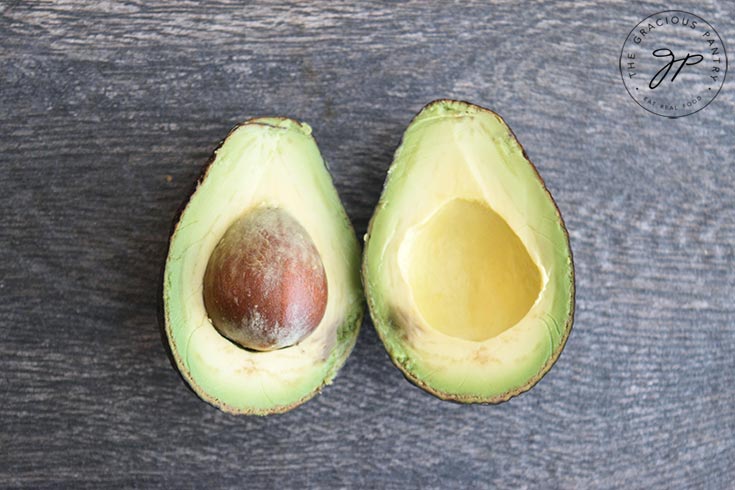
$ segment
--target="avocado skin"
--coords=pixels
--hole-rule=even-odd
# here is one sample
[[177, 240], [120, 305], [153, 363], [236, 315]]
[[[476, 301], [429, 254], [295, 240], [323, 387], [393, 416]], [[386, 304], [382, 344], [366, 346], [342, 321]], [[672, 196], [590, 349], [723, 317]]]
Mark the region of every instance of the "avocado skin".
[[[354, 307], [350, 315], [346, 317], [337, 332], [339, 342], [349, 337], [349, 342], [344, 348], [343, 355], [333, 361], [329, 370], [320, 385], [304, 396], [289, 404], [276, 405], [266, 410], [252, 410], [236, 408], [211, 395], [194, 380], [192, 375], [183, 366], [173, 346], [175, 342], [169, 333], [171, 324], [166, 302], [166, 262], [171, 250], [172, 240], [179, 228], [182, 216], [199, 188], [206, 179], [212, 166], [215, 162], [218, 152], [228, 139], [240, 128], [247, 125], [277, 126], [263, 120], [291, 122], [300, 126], [301, 122], [289, 117], [281, 116], [257, 116], [235, 124], [217, 144], [203, 166], [194, 182], [188, 190], [185, 198], [176, 210], [169, 229], [167, 249], [160, 275], [159, 320], [162, 341], [168, 359], [189, 390], [193, 391], [198, 397], [221, 411], [234, 415], [246, 415], [263, 416], [285, 413], [305, 403], [321, 393], [324, 387], [331, 384], [341, 368], [353, 351], [364, 315], [365, 299], [361, 294], [359, 304]], [[354, 224], [346, 218], [344, 223], [355, 236]], [[331, 175], [329, 168], [325, 161], [324, 167], [327, 173]], [[316, 138], [311, 134], [310, 136], [316, 144]]]
[[[488, 113], [500, 119], [507, 128], [512, 137], [521, 149], [523, 157], [530, 165], [548, 198], [555, 208], [559, 223], [564, 233], [569, 251], [570, 263], [571, 293], [569, 307], [570, 312], [565, 325], [564, 334], [559, 345], [538, 373], [525, 384], [517, 388], [494, 397], [472, 396], [462, 396], [435, 389], [413, 374], [404, 364], [400, 362], [389, 352], [389, 357], [392, 362], [409, 382], [440, 399], [460, 404], [481, 404], [494, 405], [502, 403], [531, 389], [549, 372], [560, 356], [565, 346], [573, 327], [576, 299], [576, 280], [572, 249], [567, 228], [558, 206], [540, 174], [515, 134], [505, 120], [499, 114], [492, 110], [464, 100], [441, 98], [428, 103], [413, 117], [407, 127], [411, 126], [422, 113], [437, 105], [459, 105]], [[361, 270], [361, 277], [369, 312], [374, 325], [381, 320], [375, 316], [374, 312], [377, 308], [368, 285], [367, 272], [367, 256], [364, 252]], [[369, 240], [377, 212], [383, 203], [385, 192], [381, 197], [369, 222], [367, 232], [365, 236], [365, 244]], [[387, 340], [378, 328], [374, 328], [385, 347], [389, 344]], [[397, 149], [403, 145], [403, 139], [398, 144]], [[384, 182], [383, 192], [387, 185], [387, 178]]]

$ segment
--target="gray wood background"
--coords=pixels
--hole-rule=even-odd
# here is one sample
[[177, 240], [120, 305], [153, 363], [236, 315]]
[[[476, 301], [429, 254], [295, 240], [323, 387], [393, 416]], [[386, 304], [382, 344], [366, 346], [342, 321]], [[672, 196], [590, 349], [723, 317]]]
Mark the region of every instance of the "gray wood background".
[[[9, 488], [486, 488], [735, 488], [735, 98], [730, 80], [709, 108], [675, 121], [646, 113], [626, 94], [616, 65], [624, 38], [641, 18], [669, 7], [690, 10], [714, 24], [726, 43], [735, 43], [734, 2], [565, 2], [521, 6], [513, 2], [312, 4], [166, 1], [0, 1], [0, 487]], [[578, 309], [574, 330], [557, 365], [533, 390], [501, 406], [461, 406], [437, 400], [409, 384], [391, 364], [367, 319], [355, 350], [334, 385], [307, 404], [287, 414], [265, 418], [233, 417], [210, 407], [189, 391], [167, 358], [159, 325], [160, 280], [172, 219], [214, 146], [236, 122], [255, 115], [289, 115], [309, 122], [332, 169], [336, 184], [359, 235], [363, 234], [402, 131], [424, 103], [439, 97], [463, 98], [495, 109], [507, 119], [550, 187], [568, 224], [577, 267]]]

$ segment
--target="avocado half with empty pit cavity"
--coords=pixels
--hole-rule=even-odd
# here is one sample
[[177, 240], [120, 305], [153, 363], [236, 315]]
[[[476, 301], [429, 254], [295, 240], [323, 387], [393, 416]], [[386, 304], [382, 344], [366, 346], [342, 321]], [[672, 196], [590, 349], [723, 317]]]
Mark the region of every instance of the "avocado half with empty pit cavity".
[[261, 415], [286, 411], [308, 400], [333, 379], [355, 345], [364, 306], [359, 274], [360, 254], [358, 242], [308, 125], [286, 118], [254, 118], [234, 128], [218, 148], [179, 219], [172, 236], [164, 274], [164, 303], [165, 329], [175, 362], [186, 381], [200, 397], [227, 412]]
[[440, 398], [463, 402], [498, 403], [531, 388], [551, 367], [561, 352], [572, 327], [574, 306], [574, 270], [567, 232], [557, 207], [536, 170], [508, 126], [497, 113], [463, 101], [441, 100], [428, 104], [411, 122], [395, 155], [381, 197], [366, 234], [363, 262], [363, 282], [373, 323], [393, 362], [409, 380]]

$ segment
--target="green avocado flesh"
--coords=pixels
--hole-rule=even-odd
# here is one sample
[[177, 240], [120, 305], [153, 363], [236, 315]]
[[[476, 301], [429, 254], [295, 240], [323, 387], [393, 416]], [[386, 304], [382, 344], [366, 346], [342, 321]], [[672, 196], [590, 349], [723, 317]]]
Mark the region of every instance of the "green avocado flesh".
[[574, 304], [574, 271], [568, 236], [559, 212], [544, 183], [505, 122], [494, 112], [465, 102], [442, 100], [427, 105], [410, 124], [389, 170], [383, 193], [366, 235], [363, 262], [363, 281], [372, 319], [376, 329], [394, 363], [412, 382], [441, 398], [463, 402], [498, 403], [530, 388], [548, 371], [560, 353], [572, 327]]
[[[201, 181], [182, 213], [171, 238], [164, 276], [165, 331], [178, 369], [197, 394], [207, 401], [228, 412], [264, 415], [288, 410], [308, 400], [333, 379], [353, 348], [362, 318], [364, 304], [359, 275], [360, 253], [357, 239], [307, 124], [284, 118], [258, 118], [243, 123], [232, 131], [217, 150]], [[203, 299], [203, 280], [210, 256], [229, 227], [245, 213], [256, 208], [281, 209], [296, 220], [309, 235], [321, 258], [328, 285], [328, 296], [323, 315], [312, 332], [293, 346], [261, 352], [246, 349], [227, 339], [214, 328]]]

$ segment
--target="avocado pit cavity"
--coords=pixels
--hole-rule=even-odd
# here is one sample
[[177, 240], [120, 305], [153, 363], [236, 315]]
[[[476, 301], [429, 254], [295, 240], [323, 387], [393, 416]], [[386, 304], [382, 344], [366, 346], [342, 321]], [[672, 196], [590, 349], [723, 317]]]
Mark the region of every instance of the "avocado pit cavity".
[[328, 292], [326, 274], [320, 254], [305, 228], [284, 209], [271, 207], [260, 207], [247, 211], [230, 226], [212, 252], [204, 275], [203, 292], [205, 307], [213, 325], [221, 335], [245, 348], [261, 351], [268, 351], [291, 346], [301, 341], [317, 328], [323, 317], [327, 306]]
[[449, 336], [474, 341], [483, 341], [496, 336], [518, 323], [530, 309], [541, 292], [542, 281], [540, 272], [521, 240], [502, 217], [487, 205], [479, 201], [463, 199], [453, 199], [443, 204], [423, 222], [410, 228], [399, 250], [401, 271], [409, 287], [418, 311], [429, 326]]

